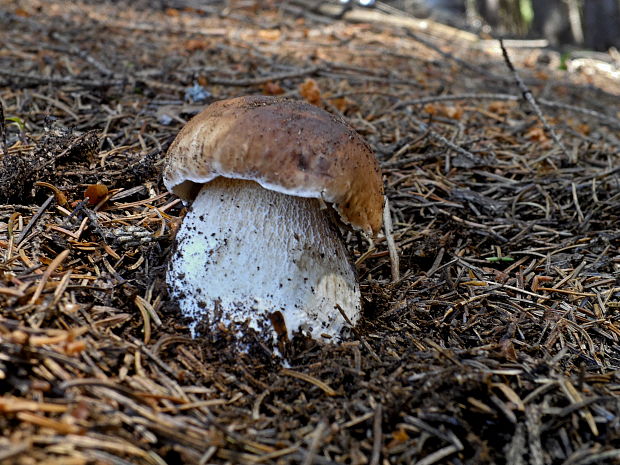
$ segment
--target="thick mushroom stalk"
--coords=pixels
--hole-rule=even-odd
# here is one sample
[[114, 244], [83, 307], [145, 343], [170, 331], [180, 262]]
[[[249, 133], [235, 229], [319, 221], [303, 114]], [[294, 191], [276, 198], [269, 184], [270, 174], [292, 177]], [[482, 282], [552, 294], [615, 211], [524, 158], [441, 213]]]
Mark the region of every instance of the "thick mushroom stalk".
[[265, 189], [255, 182], [220, 178], [204, 185], [194, 201], [177, 234], [176, 249], [171, 259], [167, 275], [168, 284], [184, 315], [190, 317], [192, 333], [196, 335], [203, 323], [212, 328], [220, 326], [232, 327], [236, 323], [246, 323], [258, 332], [276, 338], [285, 334], [290, 338], [299, 331], [316, 339], [337, 339], [346, 323], [338, 306], [353, 324], [357, 321], [360, 313], [360, 293], [353, 269], [337, 229], [317, 199], [292, 196]]

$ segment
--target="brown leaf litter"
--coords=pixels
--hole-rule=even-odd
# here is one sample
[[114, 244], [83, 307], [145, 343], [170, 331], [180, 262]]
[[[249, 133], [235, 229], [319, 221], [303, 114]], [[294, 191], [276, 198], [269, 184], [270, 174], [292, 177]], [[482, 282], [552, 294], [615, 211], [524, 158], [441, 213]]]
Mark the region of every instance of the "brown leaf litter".
[[[619, 85], [604, 75], [561, 72], [557, 53], [508, 46], [511, 72], [498, 47], [448, 27], [369, 10], [364, 17], [347, 15], [340, 19], [310, 2], [189, 2], [73, 2], [0, 0], [0, 92], [8, 151], [0, 161], [0, 464], [335, 463], [363, 464], [620, 463], [620, 197]], [[173, 235], [184, 212], [182, 204], [162, 187], [160, 175], [165, 149], [181, 126], [211, 100], [261, 92], [308, 99], [343, 117], [370, 142], [382, 164], [392, 233], [372, 244], [352, 236], [349, 245], [362, 283], [365, 319], [341, 345], [324, 347], [300, 340], [291, 349], [289, 367], [283, 368], [265, 351], [242, 356], [228, 352], [225, 334], [194, 341], [166, 293], [163, 274]], [[207, 92], [199, 102], [185, 96], [195, 83]]]

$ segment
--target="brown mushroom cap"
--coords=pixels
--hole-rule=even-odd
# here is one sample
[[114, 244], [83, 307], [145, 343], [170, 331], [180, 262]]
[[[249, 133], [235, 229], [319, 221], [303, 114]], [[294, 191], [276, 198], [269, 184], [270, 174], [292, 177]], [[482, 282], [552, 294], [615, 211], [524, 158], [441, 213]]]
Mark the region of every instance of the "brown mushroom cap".
[[382, 222], [383, 188], [379, 165], [369, 145], [341, 119], [315, 106], [302, 102], [264, 96], [246, 96], [213, 103], [187, 123], [170, 146], [163, 176], [165, 186], [184, 200], [193, 200], [201, 186], [219, 176], [256, 181], [264, 188], [293, 196], [322, 199], [332, 204], [346, 224], [373, 234], [379, 233]]

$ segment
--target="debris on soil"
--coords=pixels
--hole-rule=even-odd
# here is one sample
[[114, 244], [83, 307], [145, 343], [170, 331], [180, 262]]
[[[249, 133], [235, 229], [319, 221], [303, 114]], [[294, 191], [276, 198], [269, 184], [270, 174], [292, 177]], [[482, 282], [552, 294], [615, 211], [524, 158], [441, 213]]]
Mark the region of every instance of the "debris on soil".
[[[620, 84], [597, 70], [566, 71], [554, 52], [505, 44], [512, 73], [497, 43], [442, 25], [367, 8], [364, 15], [329, 16], [295, 1], [135, 2], [0, 0], [0, 89], [7, 151], [0, 151], [0, 464], [316, 463], [531, 464], [620, 464], [620, 113]], [[365, 317], [343, 344], [326, 346], [300, 339], [289, 349], [289, 366], [283, 367], [265, 347], [247, 355], [230, 352], [226, 332], [194, 340], [164, 286], [166, 262], [185, 208], [160, 182], [164, 153], [181, 126], [212, 100], [261, 93], [308, 100], [344, 118], [372, 145], [382, 166], [392, 231], [371, 244], [352, 235], [348, 242], [361, 282]], [[516, 72], [529, 94], [514, 82]]]

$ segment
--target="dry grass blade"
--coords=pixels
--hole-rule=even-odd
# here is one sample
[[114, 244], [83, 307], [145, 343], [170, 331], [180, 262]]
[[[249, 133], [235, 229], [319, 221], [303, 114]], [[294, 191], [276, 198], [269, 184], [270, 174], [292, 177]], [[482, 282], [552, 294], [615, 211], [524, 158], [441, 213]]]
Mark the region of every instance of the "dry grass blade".
[[0, 99], [0, 142], [2, 146], [3, 155], [8, 155], [8, 150], [6, 132], [6, 124], [5, 120], [4, 109], [2, 101]]
[[[620, 82], [597, 67], [563, 70], [567, 58], [552, 50], [505, 46], [510, 55], [474, 34], [426, 20], [408, 18], [378, 1], [370, 8], [292, 2], [224, 1], [127, 2], [0, 0], [0, 197], [0, 460], [14, 465], [107, 463], [115, 465], [262, 463], [368, 464], [399, 463], [486, 465], [508, 462], [517, 465], [612, 463], [618, 460], [620, 377], [620, 286], [620, 195], [618, 191]], [[165, 154], [183, 124], [214, 100], [254, 93], [304, 99], [300, 86], [311, 75], [316, 92], [314, 103], [342, 118], [364, 137], [378, 157], [385, 186], [385, 236], [370, 245], [354, 232], [345, 238], [360, 282], [364, 316], [354, 324], [337, 308], [351, 330], [329, 345], [296, 336], [286, 343], [286, 364], [246, 332], [248, 352], [233, 352], [229, 329], [204, 324], [204, 335], [195, 339], [165, 287], [167, 260], [174, 251], [174, 236], [188, 207], [161, 183]], [[518, 78], [515, 95], [506, 94], [507, 85]]]
[[21, 399], [8, 396], [0, 397], [0, 412], [36, 411], [54, 413], [63, 413], [68, 410], [68, 406], [65, 405], [31, 401], [26, 399]]
[[314, 385], [320, 389], [329, 396], [336, 396], [337, 392], [328, 385], [322, 381], [310, 375], [285, 368], [284, 367], [281, 371], [282, 374], [296, 378]]
[[48, 281], [52, 274], [63, 262], [68, 256], [70, 252], [69, 250], [64, 250], [59, 254], [55, 257], [41, 277], [41, 278], [30, 301], [31, 304], [35, 304], [41, 295]]
[[8, 446], [3, 450], [0, 451], [0, 461], [4, 462], [15, 457], [20, 455], [28, 450], [32, 445], [28, 443], [23, 443], [21, 444], [12, 446]]
[[377, 465], [380, 463], [381, 455], [381, 448], [383, 441], [382, 425], [383, 417], [383, 410], [381, 404], [378, 404], [376, 408], [375, 407], [373, 426], [373, 443], [372, 452], [370, 460], [369, 465]]
[[394, 283], [400, 279], [400, 270], [398, 250], [397, 250], [392, 231], [393, 230], [392, 221], [388, 198], [385, 197], [383, 217], [385, 235], [388, 247], [390, 257], [392, 280]]
[[531, 91], [522, 80], [511, 61], [502, 39], [499, 39], [500, 45], [505, 62], [512, 73], [518, 86], [522, 93], [523, 97], [530, 105], [536, 113], [545, 128], [550, 134], [555, 142], [566, 157], [570, 157], [565, 146], [562, 142], [554, 129], [549, 124], [546, 118], [537, 103]]

